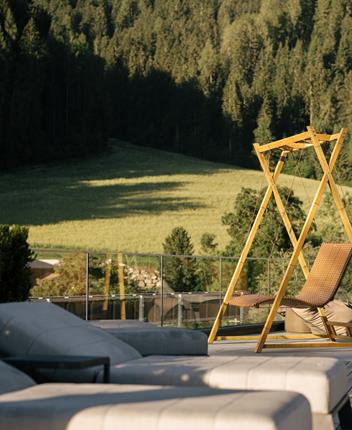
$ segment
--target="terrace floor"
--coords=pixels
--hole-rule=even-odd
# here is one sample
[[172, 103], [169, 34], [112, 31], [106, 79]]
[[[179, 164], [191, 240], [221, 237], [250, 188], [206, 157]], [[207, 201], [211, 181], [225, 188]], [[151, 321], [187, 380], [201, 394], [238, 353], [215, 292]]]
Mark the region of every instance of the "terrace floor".
[[[325, 348], [296, 348], [264, 349], [261, 354], [272, 355], [301, 356], [319, 356], [332, 357], [334, 358], [352, 362], [352, 342], [351, 344], [351, 348], [333, 348], [329, 347]], [[209, 355], [227, 355], [229, 356], [234, 355], [258, 355], [254, 352], [256, 344], [256, 340], [246, 341], [223, 341], [215, 342], [211, 345], [209, 345]], [[268, 341], [274, 343], [279, 343], [283, 345], [288, 341], [282, 340]], [[305, 343], [309, 341], [299, 341], [300, 343], [304, 342]], [[291, 340], [290, 343], [298, 341]], [[309, 342], [315, 342], [315, 340], [310, 340]], [[320, 339], [316, 341], [322, 342], [322, 340]], [[279, 335], [284, 333], [275, 333]]]

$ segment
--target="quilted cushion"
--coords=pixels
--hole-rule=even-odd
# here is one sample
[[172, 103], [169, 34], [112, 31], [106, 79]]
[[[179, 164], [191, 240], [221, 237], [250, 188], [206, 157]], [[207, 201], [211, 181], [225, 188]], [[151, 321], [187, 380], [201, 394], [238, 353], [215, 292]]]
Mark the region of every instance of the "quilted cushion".
[[309, 400], [313, 413], [329, 414], [349, 391], [347, 368], [343, 362], [332, 358], [324, 357], [302, 357], [284, 356], [276, 357], [263, 355], [257, 356], [221, 356], [199, 357], [175, 357], [155, 356], [147, 357], [127, 363], [116, 365], [111, 368], [111, 382], [120, 383], [196, 386], [206, 386], [225, 389], [244, 389], [263, 390], [267, 389], [295, 391], [303, 395]]
[[43, 384], [29, 389], [0, 396], [0, 430], [77, 430], [88, 429], [111, 430], [165, 430], [218, 430], [311, 430], [311, 414], [308, 402], [303, 396], [290, 392], [237, 391], [217, 390], [206, 388], [197, 388], [88, 384]]

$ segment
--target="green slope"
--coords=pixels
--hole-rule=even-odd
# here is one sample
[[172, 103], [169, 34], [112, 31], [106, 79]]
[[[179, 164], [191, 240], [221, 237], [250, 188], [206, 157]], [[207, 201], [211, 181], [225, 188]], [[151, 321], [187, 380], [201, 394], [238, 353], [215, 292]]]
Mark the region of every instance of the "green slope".
[[[97, 158], [47, 167], [36, 167], [12, 174], [0, 176], [0, 223], [15, 223], [28, 225], [30, 229], [30, 241], [32, 245], [70, 247], [148, 252], [161, 252], [163, 240], [173, 227], [182, 225], [188, 230], [198, 252], [200, 237], [205, 232], [216, 233], [220, 247], [224, 247], [228, 240], [226, 230], [221, 224], [221, 216], [226, 211], [231, 210], [236, 193], [244, 186], [256, 188], [265, 186], [265, 181], [261, 172], [237, 168], [226, 165], [208, 162], [184, 156], [118, 142], [113, 145], [110, 153]], [[280, 183], [293, 187], [306, 204], [313, 196], [317, 185], [316, 181], [283, 175]]]

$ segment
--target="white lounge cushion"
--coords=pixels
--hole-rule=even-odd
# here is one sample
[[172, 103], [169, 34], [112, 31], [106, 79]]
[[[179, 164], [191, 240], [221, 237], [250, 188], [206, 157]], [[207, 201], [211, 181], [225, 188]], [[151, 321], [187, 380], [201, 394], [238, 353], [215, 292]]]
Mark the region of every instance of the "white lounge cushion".
[[305, 357], [273, 357], [265, 355], [258, 356], [239, 356], [233, 357], [220, 356], [184, 358], [159, 356], [147, 357], [127, 363], [116, 365], [111, 368], [111, 381], [117, 383], [134, 383], [168, 385], [197, 386], [207, 386], [226, 389], [265, 389], [288, 390], [302, 394], [309, 400], [311, 408], [314, 413], [327, 414], [331, 412], [348, 391], [348, 382], [347, 369], [344, 363], [333, 358]]
[[105, 331], [133, 347], [140, 352], [143, 356], [152, 355], [208, 355], [208, 343], [206, 334], [202, 332], [189, 329], [178, 328], [160, 327], [145, 322], [127, 320], [123, 321], [119, 320], [97, 320], [90, 323], [101, 328]]
[[228, 391], [203, 388], [164, 387], [88, 384], [44, 384], [32, 388], [0, 396], [0, 430], [14, 429], [19, 430], [139, 430], [212, 430], [311, 430], [311, 412], [307, 400], [302, 396], [289, 392], [278, 392]]
[[[57, 306], [44, 301], [40, 302], [0, 303], [0, 352], [9, 355], [25, 355], [42, 354], [53, 355], [57, 354], [66, 355], [97, 355], [110, 357], [111, 363], [115, 364], [142, 357], [137, 350], [105, 332]], [[81, 372], [80, 376], [84, 374], [95, 379], [92, 371], [97, 372], [93, 369], [89, 372]]]
[[2, 361], [0, 361], [0, 395], [2, 394], [24, 389], [25, 388], [33, 386], [36, 384], [29, 376], [13, 367], [9, 365]]

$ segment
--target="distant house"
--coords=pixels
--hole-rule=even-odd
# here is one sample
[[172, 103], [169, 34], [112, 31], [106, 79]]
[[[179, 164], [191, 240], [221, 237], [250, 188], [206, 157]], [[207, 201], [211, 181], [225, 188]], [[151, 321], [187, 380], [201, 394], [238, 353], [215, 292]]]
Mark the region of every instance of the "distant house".
[[33, 282], [37, 279], [42, 279], [53, 276], [55, 267], [58, 264], [59, 260], [53, 259], [48, 259], [46, 260], [35, 260], [29, 264], [29, 265], [31, 269]]

